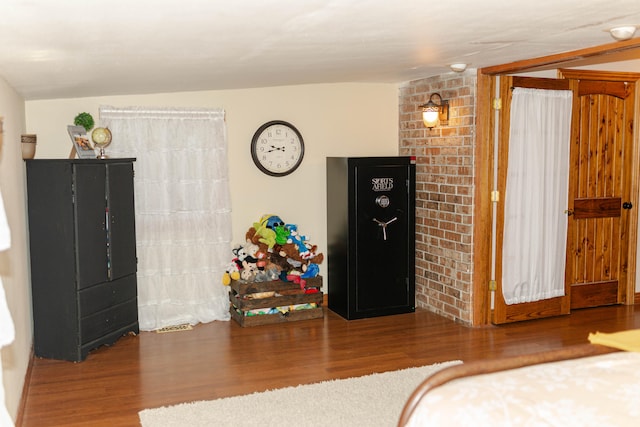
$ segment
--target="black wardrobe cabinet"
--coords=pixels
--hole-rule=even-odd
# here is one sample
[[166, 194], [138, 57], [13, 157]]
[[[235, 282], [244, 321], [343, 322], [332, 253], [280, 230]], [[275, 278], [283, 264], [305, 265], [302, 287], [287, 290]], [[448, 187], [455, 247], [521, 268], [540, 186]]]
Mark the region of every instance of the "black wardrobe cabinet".
[[79, 160], [26, 160], [30, 252], [34, 333], [34, 354], [39, 357], [76, 361], [85, 360], [89, 351], [103, 345], [111, 345], [120, 337], [128, 333], [139, 333], [137, 303], [137, 270], [133, 181], [134, 177], [133, 159]]
[[354, 319], [411, 312], [415, 311], [415, 161], [410, 157], [328, 157], [326, 161], [327, 185], [328, 299], [328, 308], [347, 319]]

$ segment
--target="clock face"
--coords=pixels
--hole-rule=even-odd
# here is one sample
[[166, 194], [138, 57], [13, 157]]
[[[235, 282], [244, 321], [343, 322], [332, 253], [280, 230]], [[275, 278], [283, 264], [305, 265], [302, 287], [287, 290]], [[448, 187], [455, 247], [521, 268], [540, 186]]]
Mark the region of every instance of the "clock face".
[[292, 125], [284, 121], [276, 120], [264, 124], [254, 134], [251, 145], [251, 154], [254, 162], [261, 171], [271, 176], [284, 176], [290, 174], [301, 164], [304, 154], [304, 144], [303, 139], [299, 131]]

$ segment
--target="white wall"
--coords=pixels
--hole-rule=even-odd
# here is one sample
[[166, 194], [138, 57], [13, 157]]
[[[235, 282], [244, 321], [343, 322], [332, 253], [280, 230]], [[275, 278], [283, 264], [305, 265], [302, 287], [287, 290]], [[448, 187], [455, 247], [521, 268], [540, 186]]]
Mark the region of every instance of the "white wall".
[[6, 395], [5, 402], [10, 414], [15, 419], [17, 414], [30, 355], [32, 340], [30, 289], [27, 236], [25, 196], [24, 163], [21, 156], [20, 136], [24, 131], [25, 122], [24, 111], [24, 101], [0, 76], [0, 115], [4, 120], [3, 145], [0, 150], [0, 187], [11, 234], [11, 246], [9, 250], [0, 252], [0, 271], [9, 309], [15, 325], [15, 339], [12, 344], [2, 349], [1, 355], [2, 375]]
[[[38, 135], [37, 158], [64, 158], [68, 156], [71, 146], [66, 127], [80, 111], [92, 112], [97, 122], [99, 105], [126, 106], [217, 107], [225, 108], [228, 134], [230, 177], [232, 199], [233, 243], [244, 243], [246, 230], [265, 213], [278, 214], [285, 222], [298, 224], [300, 231], [326, 254], [326, 225], [325, 160], [327, 156], [379, 156], [398, 155], [398, 86], [394, 84], [325, 84], [251, 89], [126, 96], [30, 101], [26, 102], [27, 131]], [[305, 155], [302, 165], [290, 176], [279, 178], [269, 177], [258, 170], [253, 164], [249, 149], [252, 136], [259, 126], [268, 121], [277, 119], [289, 121], [299, 129], [305, 141]], [[118, 143], [116, 134], [112, 144]], [[321, 275], [326, 272], [321, 265]], [[216, 284], [220, 278], [212, 278]]]
[[[99, 105], [128, 106], [210, 107], [226, 109], [227, 117], [234, 242], [242, 242], [247, 229], [264, 213], [277, 213], [286, 221], [299, 224], [300, 228], [322, 251], [326, 251], [325, 156], [355, 156], [396, 155], [398, 151], [398, 87], [393, 84], [339, 84], [298, 86], [237, 90], [51, 100], [26, 102], [0, 77], [0, 114], [4, 119], [4, 143], [0, 151], [0, 186], [12, 235], [11, 250], [0, 252], [0, 271], [17, 336], [14, 343], [2, 349], [1, 360], [7, 407], [13, 418], [17, 416], [32, 345], [32, 326], [26, 209], [26, 182], [19, 141], [21, 133], [35, 133], [39, 136], [35, 158], [67, 158], [71, 145], [66, 129], [78, 112], [88, 111], [97, 119]], [[264, 175], [255, 168], [248, 151], [252, 135], [261, 124], [274, 118], [290, 121], [302, 132], [306, 146], [305, 158], [299, 169], [288, 177], [274, 178]], [[220, 278], [212, 278], [215, 286]]]

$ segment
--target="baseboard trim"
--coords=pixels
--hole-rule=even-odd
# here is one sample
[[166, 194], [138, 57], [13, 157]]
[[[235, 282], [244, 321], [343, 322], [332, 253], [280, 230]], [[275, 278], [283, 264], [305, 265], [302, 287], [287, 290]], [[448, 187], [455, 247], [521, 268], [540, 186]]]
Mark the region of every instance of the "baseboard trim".
[[17, 414], [15, 422], [15, 427], [22, 427], [23, 425], [24, 414], [27, 402], [28, 390], [31, 379], [33, 367], [34, 359], [35, 356], [33, 347], [32, 345], [30, 352], [29, 361], [26, 372], [21, 396]]

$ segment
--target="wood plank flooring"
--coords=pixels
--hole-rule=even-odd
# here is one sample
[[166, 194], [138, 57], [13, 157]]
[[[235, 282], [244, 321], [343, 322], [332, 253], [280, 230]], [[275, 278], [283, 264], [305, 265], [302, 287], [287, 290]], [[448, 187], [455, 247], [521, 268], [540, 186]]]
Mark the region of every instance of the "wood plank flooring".
[[84, 362], [76, 363], [35, 358], [25, 394], [24, 408], [17, 424], [28, 427], [65, 426], [139, 426], [138, 410], [198, 400], [207, 400], [306, 383], [357, 376], [453, 360], [465, 361], [538, 352], [587, 342], [588, 332], [610, 332], [640, 328], [640, 306], [613, 306], [573, 311], [572, 315], [506, 325], [471, 328], [422, 310], [415, 313], [348, 321], [327, 310], [324, 318], [283, 324], [243, 328], [233, 321], [196, 325], [193, 330], [167, 333], [144, 332], [136, 336], [124, 337], [111, 347], [103, 347], [92, 352]]

